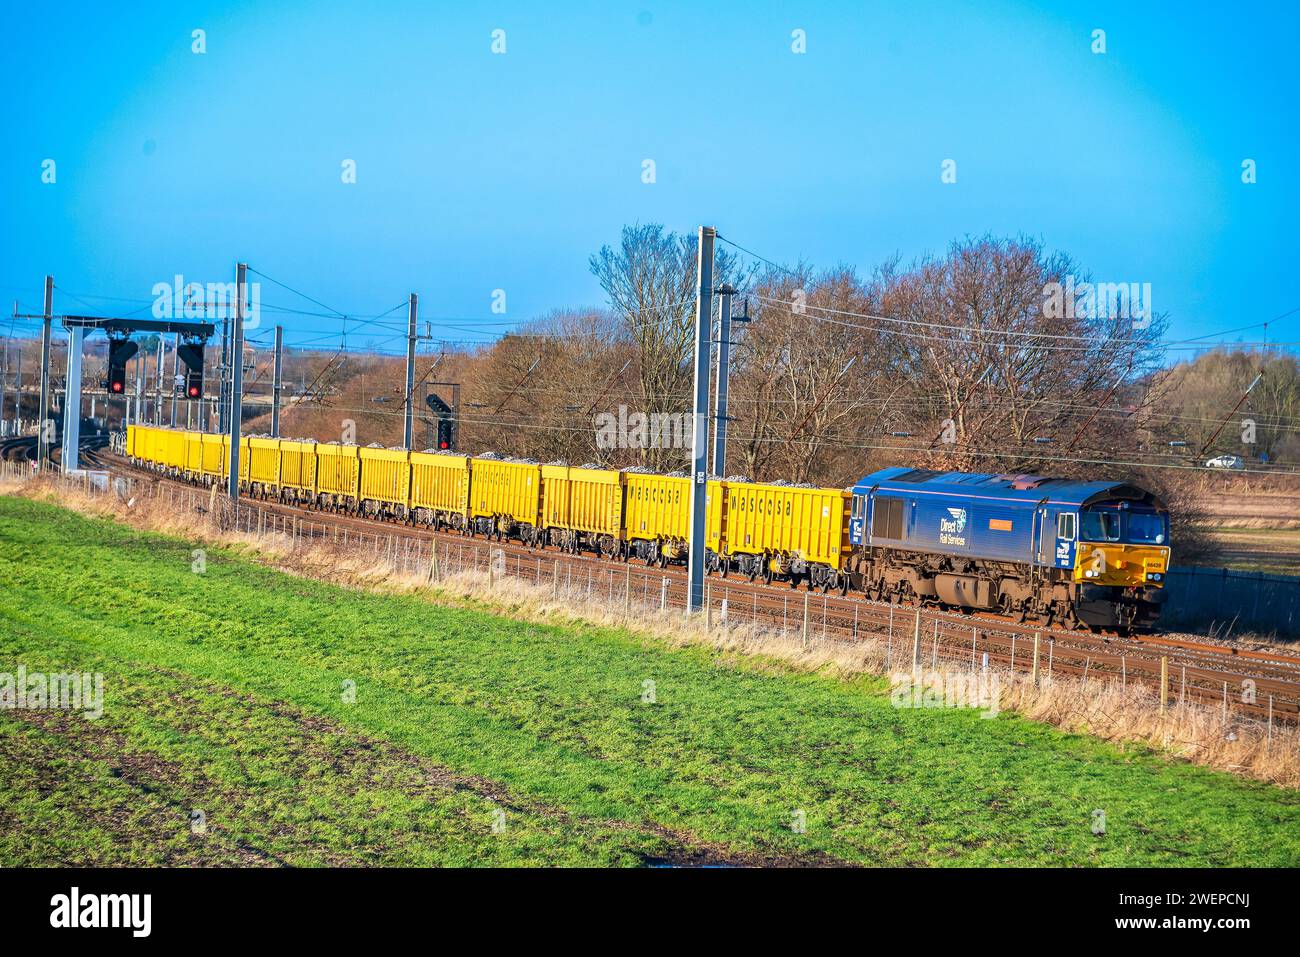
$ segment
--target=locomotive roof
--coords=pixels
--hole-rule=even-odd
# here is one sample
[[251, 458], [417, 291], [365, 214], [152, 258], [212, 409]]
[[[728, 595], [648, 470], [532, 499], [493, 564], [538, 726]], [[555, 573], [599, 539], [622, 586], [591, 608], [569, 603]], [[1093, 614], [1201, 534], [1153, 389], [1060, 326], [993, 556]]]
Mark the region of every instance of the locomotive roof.
[[1129, 483], [1117, 481], [1099, 481], [1085, 482], [1069, 479], [1022, 474], [1018, 475], [983, 473], [948, 472], [892, 466], [867, 475], [858, 482], [856, 488], [862, 491], [876, 486], [878, 491], [909, 493], [917, 492], [961, 496], [992, 498], [1036, 503], [1045, 499], [1055, 504], [1084, 505], [1115, 499], [1135, 502], [1158, 508], [1163, 507], [1161, 502], [1151, 493]]

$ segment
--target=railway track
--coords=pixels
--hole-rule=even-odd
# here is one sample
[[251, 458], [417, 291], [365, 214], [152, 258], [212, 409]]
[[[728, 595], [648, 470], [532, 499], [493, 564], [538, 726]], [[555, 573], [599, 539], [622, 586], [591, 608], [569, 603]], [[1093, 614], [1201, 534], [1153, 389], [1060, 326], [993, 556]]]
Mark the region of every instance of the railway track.
[[[941, 664], [980, 668], [987, 664], [1047, 676], [1063, 675], [1143, 684], [1158, 691], [1163, 679], [1167, 703], [1186, 701], [1218, 706], [1227, 714], [1262, 720], [1300, 722], [1300, 656], [1159, 636], [1123, 637], [1021, 624], [993, 615], [955, 613], [938, 609], [871, 601], [862, 597], [817, 593], [716, 575], [707, 580], [709, 614], [716, 620], [755, 622], [814, 638], [842, 641], [880, 640], [885, 646], [886, 663], [895, 671]], [[571, 588], [585, 577], [591, 596], [664, 608], [686, 607], [686, 570], [619, 563], [595, 557], [408, 526], [349, 514], [326, 512], [269, 499], [244, 499], [234, 521], [244, 530], [289, 534], [309, 540], [325, 540], [405, 554], [426, 565], [435, 541], [446, 567], [487, 569], [495, 551], [505, 574], [538, 584]], [[189, 481], [159, 475], [106, 451], [89, 451], [87, 462], [163, 486], [186, 490], [206, 500]]]

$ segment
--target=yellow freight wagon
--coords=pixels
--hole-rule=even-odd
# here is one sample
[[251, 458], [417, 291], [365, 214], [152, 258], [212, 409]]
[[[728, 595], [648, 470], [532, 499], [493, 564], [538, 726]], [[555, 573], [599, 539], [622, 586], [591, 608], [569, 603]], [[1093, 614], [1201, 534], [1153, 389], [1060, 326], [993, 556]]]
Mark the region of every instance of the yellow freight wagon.
[[484, 534], [513, 535], [530, 544], [537, 540], [541, 507], [541, 472], [538, 464], [491, 459], [473, 458], [471, 462], [470, 509], [473, 530]]
[[409, 507], [410, 484], [410, 452], [402, 450], [379, 447], [364, 447], [359, 450], [361, 473], [361, 499], [371, 511], [395, 511], [400, 517], [404, 517]]
[[184, 459], [183, 470], [187, 478], [197, 479], [202, 473], [203, 450], [202, 433], [194, 431], [186, 431], [183, 436], [184, 452]]
[[414, 452], [410, 454], [411, 472], [411, 508], [421, 511], [421, 520], [436, 526], [447, 524], [460, 528], [465, 526], [469, 507], [470, 483], [470, 459], [462, 455], [441, 454], [430, 452]]
[[228, 465], [229, 439], [228, 435], [204, 432], [200, 433], [201, 451], [200, 475], [210, 484], [212, 480], [218, 479], [227, 474]]
[[553, 465], [541, 466], [543, 497], [543, 525], [548, 531], [552, 542], [573, 550], [586, 545], [611, 555], [618, 551], [618, 544], [623, 538], [623, 496], [622, 473], [616, 471]]
[[[690, 481], [688, 477], [632, 472], [622, 472], [625, 491], [624, 524], [632, 553], [648, 562], [658, 561], [663, 564], [670, 560], [685, 560], [690, 523]], [[706, 548], [717, 553], [721, 540], [722, 516], [722, 483], [715, 480], [707, 482], [706, 521]]]
[[734, 560], [737, 568], [751, 577], [781, 575], [795, 584], [806, 577], [811, 586], [841, 587], [846, 583], [845, 564], [848, 554], [846, 513], [851, 495], [843, 490], [752, 483], [726, 483], [725, 556]]
[[246, 447], [241, 445], [241, 476], [253, 487], [264, 493], [278, 489], [281, 483], [281, 457], [279, 440], [267, 437], [250, 437], [246, 442]]
[[251, 454], [250, 456], [250, 439], [246, 437], [241, 436], [239, 442], [239, 456], [238, 460], [239, 476], [241, 487], [247, 488], [249, 483]]
[[169, 472], [176, 473], [182, 472], [184, 468], [185, 452], [185, 434], [183, 430], [168, 429], [163, 430], [162, 447], [162, 461]]
[[281, 491], [280, 497], [299, 499], [314, 498], [316, 491], [316, 443], [312, 441], [283, 440], [279, 440], [280, 466], [279, 482]]
[[157, 459], [155, 451], [157, 445], [156, 430], [149, 426], [141, 425], [137, 427], [136, 448], [136, 457], [145, 462], [156, 463]]
[[142, 425], [129, 425], [128, 430], [128, 441], [127, 448], [129, 456], [142, 461], [148, 461], [150, 428]]
[[316, 445], [316, 495], [322, 499], [322, 503], [337, 508], [344, 505], [355, 506], [359, 489], [359, 451], [357, 446], [329, 443]]

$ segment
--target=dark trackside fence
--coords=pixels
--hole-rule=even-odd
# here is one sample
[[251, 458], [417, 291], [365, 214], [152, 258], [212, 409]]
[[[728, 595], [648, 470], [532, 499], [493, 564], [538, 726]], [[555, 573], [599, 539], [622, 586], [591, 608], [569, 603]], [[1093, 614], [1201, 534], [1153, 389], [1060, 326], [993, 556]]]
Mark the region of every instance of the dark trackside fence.
[[1280, 638], [1294, 638], [1300, 641], [1300, 577], [1279, 575], [1214, 567], [1186, 566], [1170, 568], [1166, 585], [1168, 597], [1161, 616], [1161, 627], [1203, 630], [1212, 627], [1219, 638], [1249, 633], [1266, 634], [1275, 633]]

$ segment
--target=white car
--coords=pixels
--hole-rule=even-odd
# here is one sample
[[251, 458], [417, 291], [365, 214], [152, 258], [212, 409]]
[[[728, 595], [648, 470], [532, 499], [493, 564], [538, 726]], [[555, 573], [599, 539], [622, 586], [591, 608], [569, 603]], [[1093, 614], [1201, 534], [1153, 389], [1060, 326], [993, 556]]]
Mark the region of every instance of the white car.
[[1245, 464], [1243, 458], [1237, 455], [1222, 455], [1209, 460], [1205, 463], [1205, 467], [1220, 469], [1241, 470], [1245, 468]]

